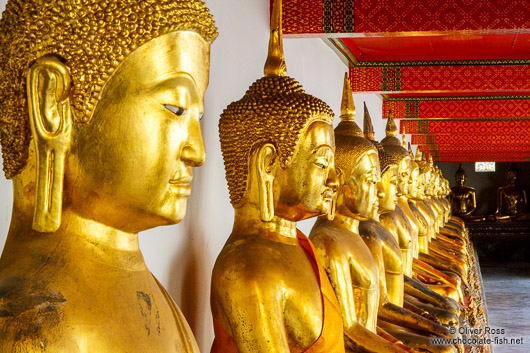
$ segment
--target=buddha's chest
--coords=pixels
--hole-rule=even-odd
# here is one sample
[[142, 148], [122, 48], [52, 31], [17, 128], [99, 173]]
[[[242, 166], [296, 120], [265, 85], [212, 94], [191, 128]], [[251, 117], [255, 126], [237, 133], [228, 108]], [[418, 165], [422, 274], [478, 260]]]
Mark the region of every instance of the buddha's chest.
[[48, 288], [22, 294], [18, 302], [38, 299], [35, 295], [42, 294], [41, 301], [1, 323], [5, 333], [0, 349], [3, 353], [6, 344], [26, 352], [64, 352], [73, 353], [82, 352], [115, 353], [126, 352], [130, 353], [159, 352], [198, 352], [194, 338], [184, 318], [180, 312], [155, 283], [140, 287], [132, 287], [126, 288], [125, 283], [119, 284], [112, 288], [103, 282], [96, 288], [80, 284], [77, 288], [65, 288], [62, 283], [55, 286], [51, 283]]
[[72, 339], [77, 345], [81, 347], [88, 342], [91, 351], [104, 353], [111, 352], [197, 352], [195, 341], [182, 314], [157, 287], [153, 288], [132, 288], [128, 291], [117, 286], [115, 296], [110, 297], [103, 294], [99, 297], [83, 298], [82, 294], [68, 299], [63, 308], [62, 325], [68, 328], [65, 339]]

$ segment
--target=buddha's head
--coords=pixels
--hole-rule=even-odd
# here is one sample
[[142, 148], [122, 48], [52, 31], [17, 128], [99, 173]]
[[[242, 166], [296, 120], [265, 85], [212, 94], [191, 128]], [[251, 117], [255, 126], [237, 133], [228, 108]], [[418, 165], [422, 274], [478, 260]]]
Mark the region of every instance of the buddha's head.
[[361, 219], [378, 219], [379, 201], [383, 196], [379, 161], [377, 149], [371, 141], [365, 138], [362, 131], [354, 121], [355, 115], [355, 109], [348, 77], [345, 76], [344, 89], [341, 112], [341, 121], [335, 129], [336, 148], [335, 163], [339, 177], [339, 189], [337, 195], [337, 212], [344, 215]]
[[513, 164], [510, 164], [510, 165], [505, 175], [506, 177], [506, 181], [507, 185], [511, 185], [511, 186], [515, 185], [517, 178], [518, 171], [517, 170]]
[[432, 174], [432, 169], [429, 165], [425, 156], [425, 153], [418, 149], [417, 152], [415, 161], [418, 165], [420, 170], [420, 174], [418, 186], [419, 194], [418, 196], [422, 198], [422, 199], [426, 196], [430, 195], [430, 191]]
[[379, 213], [384, 213], [394, 211], [397, 203], [397, 183], [398, 177], [397, 173], [398, 165], [396, 159], [391, 154], [387, 153], [381, 143], [377, 142], [374, 138], [375, 135], [371, 117], [367, 108], [366, 104], [364, 104], [364, 135], [366, 139], [370, 140], [377, 150], [381, 174], [381, 183], [383, 192], [380, 196], [379, 205]]
[[334, 212], [333, 202], [337, 184], [334, 167], [335, 144], [332, 125], [334, 115], [330, 107], [321, 100], [306, 93], [297, 81], [287, 76], [281, 45], [280, 7], [276, 5], [271, 26], [271, 38], [268, 59], [265, 68], [265, 76], [252, 84], [242, 99], [229, 105], [221, 115], [219, 126], [220, 138], [231, 202], [235, 209], [251, 204], [259, 207], [262, 222], [269, 222], [275, 217], [296, 221], [322, 214], [330, 214]]
[[397, 202], [398, 172], [398, 165], [396, 161], [392, 156], [388, 154], [381, 148], [379, 151], [379, 158], [381, 169], [381, 181], [383, 189], [384, 195], [380, 201], [380, 208], [379, 212], [382, 213], [389, 212], [395, 210]]
[[440, 182], [440, 173], [438, 168], [436, 166], [434, 169], [434, 173], [432, 179], [432, 191], [431, 195], [436, 197], [439, 196], [440, 188], [441, 187]]
[[[409, 194], [410, 198], [418, 200], [421, 199], [422, 192], [424, 181], [425, 179], [419, 164], [418, 163], [418, 158], [411, 161], [411, 170], [409, 186], [408, 191], [409, 189]], [[417, 151], [418, 155], [420, 153], [418, 149]]]
[[6, 178], [14, 178], [15, 194], [15, 207], [35, 208], [33, 227], [39, 231], [53, 231], [59, 228], [62, 208], [119, 230], [134, 232], [160, 225], [179, 222], [184, 217], [192, 176], [192, 168], [203, 164], [205, 154], [199, 122], [203, 109], [203, 98], [209, 78], [209, 48], [217, 33], [214, 22], [205, 5], [199, 0], [138, 0], [74, 1], [9, 0], [0, 22], [0, 59], [4, 64], [0, 69], [0, 99], [4, 107], [0, 113], [2, 148]]
[[[386, 137], [381, 142], [381, 144], [387, 153], [397, 161], [397, 196], [406, 195], [409, 193], [409, 188], [411, 169], [411, 158], [409, 153], [406, 148], [406, 145], [402, 145], [397, 137], [398, 131], [391, 112], [390, 110], [386, 128]], [[403, 131], [403, 138], [405, 135], [405, 131]]]
[[466, 181], [467, 177], [465, 170], [463, 168], [462, 164], [460, 164], [458, 169], [455, 174], [455, 181], [457, 186], [464, 186]]

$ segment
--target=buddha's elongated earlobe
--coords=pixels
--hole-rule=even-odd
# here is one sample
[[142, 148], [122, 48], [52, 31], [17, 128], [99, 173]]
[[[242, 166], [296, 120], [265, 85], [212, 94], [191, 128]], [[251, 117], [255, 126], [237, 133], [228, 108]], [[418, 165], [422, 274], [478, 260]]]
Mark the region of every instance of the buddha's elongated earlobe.
[[40, 232], [54, 232], [60, 227], [61, 219], [65, 158], [71, 146], [71, 140], [72, 118], [69, 98], [71, 87], [71, 78], [68, 68], [57, 58], [53, 56], [40, 57], [31, 67], [27, 77], [27, 96], [32, 135], [36, 148], [36, 186], [36, 196], [33, 223], [33, 229]]
[[257, 154], [257, 164], [256, 162], [257, 169], [258, 187], [259, 197], [260, 217], [263, 222], [271, 222], [274, 216], [274, 207], [273, 186], [275, 166], [276, 148], [271, 144], [264, 144], [259, 150]]
[[333, 196], [326, 216], [329, 221], [333, 221], [335, 217], [337, 200], [338, 194], [337, 196], [339, 185], [339, 178], [341, 173], [340, 169], [333, 167], [329, 173], [327, 182], [327, 186], [332, 188], [333, 192]]
[[326, 215], [326, 216], [329, 221], [333, 221], [335, 217], [336, 211], [336, 197], [334, 197], [331, 202], [329, 211], [328, 212]]

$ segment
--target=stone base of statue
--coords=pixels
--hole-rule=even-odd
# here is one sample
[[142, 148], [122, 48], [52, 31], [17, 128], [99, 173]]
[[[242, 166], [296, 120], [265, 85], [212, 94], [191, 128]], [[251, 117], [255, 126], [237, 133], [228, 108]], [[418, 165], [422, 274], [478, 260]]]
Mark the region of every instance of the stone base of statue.
[[469, 230], [469, 235], [482, 262], [498, 262], [499, 260], [512, 262], [527, 261], [530, 257], [530, 222], [526, 221], [516, 221], [509, 220], [505, 221], [466, 222], [466, 226]]

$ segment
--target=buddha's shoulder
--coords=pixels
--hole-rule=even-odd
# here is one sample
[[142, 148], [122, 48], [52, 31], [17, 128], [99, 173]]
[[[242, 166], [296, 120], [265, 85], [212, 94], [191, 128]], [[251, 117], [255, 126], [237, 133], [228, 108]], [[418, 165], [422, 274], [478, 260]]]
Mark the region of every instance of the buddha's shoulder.
[[339, 226], [333, 222], [322, 219], [318, 219], [312, 229], [310, 233], [309, 238], [314, 244], [319, 243], [324, 243], [330, 245], [336, 244], [341, 242], [345, 238], [347, 239], [352, 237], [352, 235], [357, 235], [346, 228]]
[[238, 278], [238, 281], [251, 281], [258, 280], [267, 276], [277, 276], [277, 273], [283, 273], [286, 259], [292, 258], [303, 253], [300, 247], [280, 243], [258, 236], [248, 236], [243, 237], [231, 237], [222, 250], [217, 259], [214, 268], [212, 277], [214, 281], [229, 278]]

